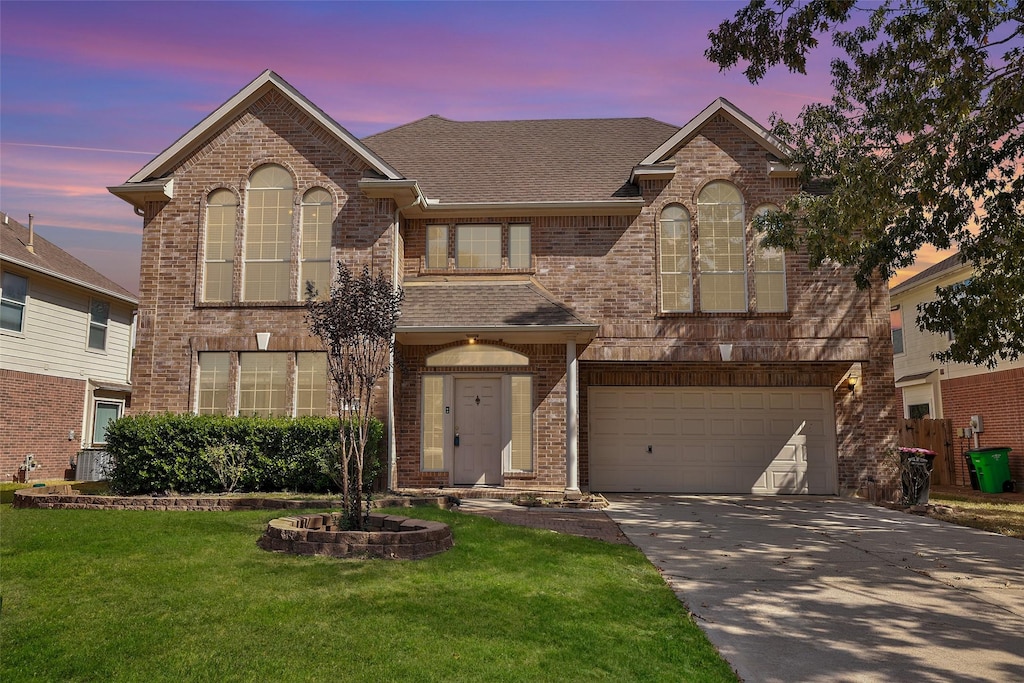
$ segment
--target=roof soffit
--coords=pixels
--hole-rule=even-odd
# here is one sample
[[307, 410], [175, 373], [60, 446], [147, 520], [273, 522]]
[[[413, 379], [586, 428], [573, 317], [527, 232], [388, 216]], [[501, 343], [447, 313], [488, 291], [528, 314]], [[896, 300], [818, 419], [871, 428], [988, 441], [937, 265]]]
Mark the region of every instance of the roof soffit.
[[144, 182], [165, 175], [194, 149], [208, 140], [226, 123], [271, 91], [276, 90], [330, 132], [341, 142], [347, 146], [370, 167], [387, 179], [401, 179], [402, 175], [273, 71], [267, 69], [253, 81], [195, 126], [126, 181], [125, 185]]

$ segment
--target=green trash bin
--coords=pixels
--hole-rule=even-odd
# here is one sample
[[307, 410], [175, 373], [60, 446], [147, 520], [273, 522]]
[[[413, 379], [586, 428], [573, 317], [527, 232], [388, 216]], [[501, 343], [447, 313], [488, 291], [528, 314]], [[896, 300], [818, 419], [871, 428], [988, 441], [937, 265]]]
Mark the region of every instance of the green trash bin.
[[1012, 491], [1014, 486], [1010, 473], [1009, 460], [1009, 452], [1013, 449], [1006, 447], [992, 447], [971, 450], [967, 452], [976, 469], [980, 491], [990, 493], [999, 493]]

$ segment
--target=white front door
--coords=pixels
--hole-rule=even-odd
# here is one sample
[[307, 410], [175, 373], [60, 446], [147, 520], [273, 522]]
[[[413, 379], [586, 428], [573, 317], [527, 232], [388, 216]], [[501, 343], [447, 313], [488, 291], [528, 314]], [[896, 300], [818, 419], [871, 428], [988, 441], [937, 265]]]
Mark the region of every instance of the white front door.
[[453, 459], [453, 483], [457, 485], [500, 485], [502, 477], [501, 410], [501, 378], [455, 378], [455, 408], [454, 425], [456, 437]]

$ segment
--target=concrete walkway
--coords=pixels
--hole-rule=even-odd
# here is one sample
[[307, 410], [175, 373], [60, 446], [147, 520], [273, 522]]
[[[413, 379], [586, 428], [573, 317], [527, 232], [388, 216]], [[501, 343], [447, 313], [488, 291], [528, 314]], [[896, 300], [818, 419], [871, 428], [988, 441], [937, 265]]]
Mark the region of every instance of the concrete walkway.
[[726, 659], [747, 682], [848, 681], [983, 682], [1024, 681], [1024, 541], [957, 526], [856, 501], [810, 497], [744, 497], [629, 494], [609, 497], [612, 504], [607, 513], [657, 567]]

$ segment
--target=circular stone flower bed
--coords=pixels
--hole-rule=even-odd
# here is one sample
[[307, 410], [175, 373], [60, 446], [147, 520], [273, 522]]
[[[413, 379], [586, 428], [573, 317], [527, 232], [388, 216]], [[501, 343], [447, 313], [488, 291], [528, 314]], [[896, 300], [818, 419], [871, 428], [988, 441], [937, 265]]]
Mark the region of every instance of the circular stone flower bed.
[[440, 522], [412, 519], [400, 516], [377, 514], [369, 514], [369, 531], [338, 530], [336, 515], [319, 513], [284, 517], [271, 520], [257, 545], [265, 550], [308, 555], [320, 555], [343, 558], [418, 559], [441, 553], [453, 547], [451, 528]]

